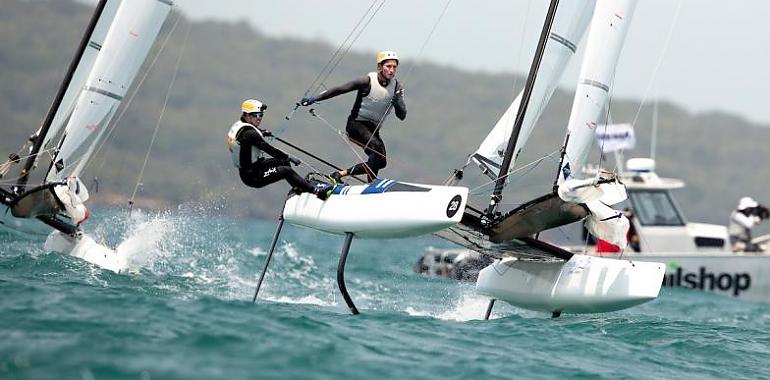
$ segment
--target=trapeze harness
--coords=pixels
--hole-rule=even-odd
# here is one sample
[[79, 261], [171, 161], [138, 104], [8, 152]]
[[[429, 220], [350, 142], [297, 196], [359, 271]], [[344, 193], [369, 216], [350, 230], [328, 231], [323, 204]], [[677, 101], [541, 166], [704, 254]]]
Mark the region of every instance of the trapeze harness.
[[[239, 171], [240, 177], [244, 184], [251, 187], [260, 188], [284, 179], [288, 181], [294, 188], [302, 192], [314, 192], [314, 188], [294, 171], [289, 165], [287, 154], [265, 142], [263, 133], [253, 125], [239, 120], [232, 126], [227, 135], [227, 142], [233, 164]], [[273, 157], [267, 159], [266, 154]]]
[[[377, 127], [382, 122], [389, 112], [391, 103], [399, 87], [398, 81], [394, 79], [390, 80], [386, 86], [381, 85], [377, 72], [370, 72], [365, 76], [326, 91], [317, 96], [317, 102], [358, 89], [358, 94], [347, 121], [346, 130], [349, 138], [361, 146], [368, 157], [367, 162], [357, 164], [348, 169], [349, 174], [355, 175], [360, 174], [366, 174], [370, 182], [374, 180], [380, 169], [384, 168], [387, 164], [385, 147]], [[403, 120], [406, 116], [406, 109], [403, 99], [399, 98], [394, 107], [398, 118]]]

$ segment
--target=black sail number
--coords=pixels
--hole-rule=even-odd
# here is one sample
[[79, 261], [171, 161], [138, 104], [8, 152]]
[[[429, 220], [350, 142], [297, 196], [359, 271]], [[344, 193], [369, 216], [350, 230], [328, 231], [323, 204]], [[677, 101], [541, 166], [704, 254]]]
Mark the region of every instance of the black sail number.
[[448, 218], [452, 218], [458, 211], [460, 208], [462, 201], [462, 197], [459, 195], [455, 195], [450, 201], [448, 205], [447, 204], [446, 214]]

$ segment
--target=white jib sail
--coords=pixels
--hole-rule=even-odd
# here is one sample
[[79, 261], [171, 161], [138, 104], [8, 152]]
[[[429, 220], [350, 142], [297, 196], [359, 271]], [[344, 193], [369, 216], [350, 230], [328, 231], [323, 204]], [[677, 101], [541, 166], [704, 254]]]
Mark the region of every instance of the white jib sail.
[[[595, 0], [561, 2], [554, 21], [530, 102], [529, 109], [523, 122], [522, 126], [513, 155], [514, 160], [527, 141], [536, 122], [539, 118], [549, 101], [570, 59], [576, 52], [577, 46], [589, 24], [594, 10]], [[522, 94], [520, 93], [502, 116], [471, 158], [480, 167], [483, 172], [493, 178], [497, 177], [514, 123], [518, 112]]]
[[45, 150], [49, 148], [49, 143], [52, 138], [56, 137], [72, 113], [76, 101], [84, 86], [103, 44], [110, 26], [115, 16], [117, 10], [122, 0], [108, 0], [105, 5], [91, 35], [88, 37], [89, 41], [78, 63], [69, 85], [55, 114], [48, 132], [44, 138], [41, 150]]
[[637, 0], [598, 0], [588, 39], [568, 125], [569, 136], [564, 161], [560, 169], [559, 184], [571, 178], [580, 178], [594, 139], [594, 133], [609, 99], [610, 90], [616, 67], [636, 4]]
[[47, 182], [60, 181], [69, 176], [77, 176], [87, 162], [132, 83], [139, 69], [149, 52], [172, 5], [170, 0], [131, 0], [122, 2], [118, 8], [86, 82], [79, 95], [74, 109], [66, 125], [65, 133], [58, 153], [46, 178]]

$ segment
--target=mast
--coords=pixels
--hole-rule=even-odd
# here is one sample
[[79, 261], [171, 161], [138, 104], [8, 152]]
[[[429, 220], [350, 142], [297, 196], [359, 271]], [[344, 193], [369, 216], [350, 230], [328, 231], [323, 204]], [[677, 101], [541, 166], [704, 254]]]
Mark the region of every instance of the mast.
[[545, 48], [555, 16], [559, 0], [551, 0], [550, 4], [533, 60], [524, 89], [512, 132], [506, 148], [504, 156], [496, 181], [494, 190], [488, 207], [485, 213], [488, 218], [494, 214], [499, 203], [502, 199], [502, 193], [518, 138], [530, 99]]
[[43, 143], [54, 118], [69, 86], [80, 61], [88, 45], [95, 28], [108, 0], [100, 0], [95, 9], [88, 26], [82, 38], [76, 53], [71, 62], [67, 72], [52, 103], [40, 129], [34, 137], [33, 146], [29, 155], [21, 172], [17, 194], [24, 191], [32, 167], [37, 159], [37, 155], [42, 147]]
[[660, 100], [656, 99], [653, 108], [652, 130], [651, 135], [650, 158], [654, 160], [655, 158], [657, 141], [658, 119], [658, 107], [659, 101]]

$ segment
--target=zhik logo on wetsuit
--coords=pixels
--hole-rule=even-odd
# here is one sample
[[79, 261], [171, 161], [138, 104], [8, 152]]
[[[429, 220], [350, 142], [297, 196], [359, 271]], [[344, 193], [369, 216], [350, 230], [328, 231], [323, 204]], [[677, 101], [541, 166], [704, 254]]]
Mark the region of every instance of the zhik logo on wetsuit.
[[277, 168], [275, 167], [273, 167], [264, 172], [263, 177], [264, 178], [268, 177], [269, 175], [277, 173]]

